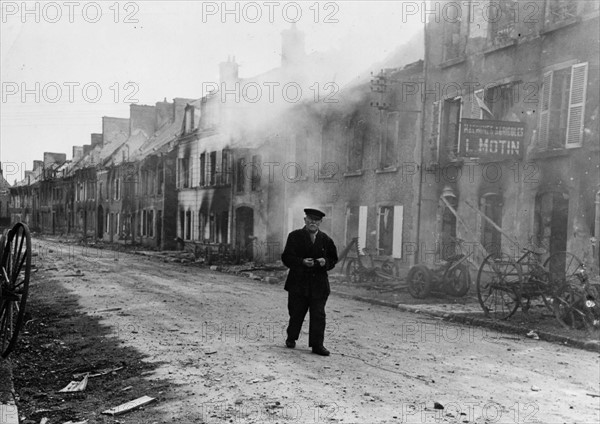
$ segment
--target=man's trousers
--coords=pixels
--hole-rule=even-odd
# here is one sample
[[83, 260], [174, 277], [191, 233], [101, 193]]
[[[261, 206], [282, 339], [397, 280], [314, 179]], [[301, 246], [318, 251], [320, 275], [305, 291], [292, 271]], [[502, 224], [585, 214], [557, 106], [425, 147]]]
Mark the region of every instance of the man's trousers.
[[321, 297], [317, 298], [299, 293], [294, 293], [290, 291], [288, 294], [288, 311], [290, 316], [289, 325], [287, 329], [288, 340], [292, 340], [296, 341], [299, 337], [302, 325], [307, 312], [310, 311], [309, 334], [309, 339], [308, 343], [309, 347], [316, 347], [323, 346], [326, 321], [325, 306], [327, 301], [327, 297]]

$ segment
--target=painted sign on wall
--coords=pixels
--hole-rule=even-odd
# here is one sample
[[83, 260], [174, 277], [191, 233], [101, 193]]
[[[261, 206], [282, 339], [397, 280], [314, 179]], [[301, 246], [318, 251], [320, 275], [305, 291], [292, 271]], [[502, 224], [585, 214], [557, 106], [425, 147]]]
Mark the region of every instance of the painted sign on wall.
[[509, 159], [522, 159], [524, 150], [524, 137], [526, 125], [520, 122], [502, 121], [471, 119], [462, 119], [461, 122], [459, 155], [463, 157], [476, 157], [490, 161], [499, 161]]

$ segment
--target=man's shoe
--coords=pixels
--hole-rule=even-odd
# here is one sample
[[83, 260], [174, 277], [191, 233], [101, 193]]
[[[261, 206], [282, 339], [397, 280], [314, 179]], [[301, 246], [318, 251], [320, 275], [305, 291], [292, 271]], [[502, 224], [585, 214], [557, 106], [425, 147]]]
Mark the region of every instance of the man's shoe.
[[295, 348], [296, 344], [295, 340], [287, 339], [285, 343], [287, 348]]
[[319, 346], [317, 347], [313, 347], [312, 349], [312, 353], [317, 354], [323, 356], [329, 356], [330, 354], [330, 352], [323, 346]]

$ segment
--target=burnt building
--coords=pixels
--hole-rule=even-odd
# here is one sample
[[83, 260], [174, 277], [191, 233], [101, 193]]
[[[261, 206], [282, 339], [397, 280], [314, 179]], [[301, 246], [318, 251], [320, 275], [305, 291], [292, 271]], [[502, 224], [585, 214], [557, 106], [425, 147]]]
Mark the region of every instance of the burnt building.
[[427, 263], [454, 253], [454, 237], [458, 236], [472, 244], [477, 263], [485, 254], [503, 252], [517, 256], [523, 247], [534, 245], [545, 249], [545, 257], [557, 251], [570, 251], [598, 269], [599, 128], [599, 7], [597, 2], [561, 1], [554, 0], [526, 2], [500, 0], [494, 4], [493, 20], [488, 2], [458, 2], [444, 19], [430, 19], [426, 28], [425, 85], [422, 90], [425, 111], [422, 180], [422, 196], [420, 206], [419, 259]]

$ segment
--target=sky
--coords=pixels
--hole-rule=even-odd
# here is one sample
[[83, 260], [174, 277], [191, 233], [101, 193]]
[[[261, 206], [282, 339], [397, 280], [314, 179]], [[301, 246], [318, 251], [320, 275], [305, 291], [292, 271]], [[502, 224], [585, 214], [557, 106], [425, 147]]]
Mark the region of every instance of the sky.
[[351, 1], [249, 2], [159, 1], [102, 1], [44, 2], [0, 1], [0, 78], [2, 85], [0, 104], [0, 159], [5, 178], [11, 183], [22, 178], [24, 171], [32, 169], [33, 160], [42, 160], [44, 152], [66, 153], [68, 159], [72, 158], [72, 146], [90, 144], [90, 133], [101, 133], [101, 116], [128, 117], [130, 103], [154, 105], [158, 101], [177, 97], [199, 98], [206, 83], [218, 82], [219, 63], [234, 55], [240, 66], [240, 77], [250, 77], [279, 66], [281, 58], [281, 31], [290, 27], [292, 22], [305, 33], [306, 53], [348, 49], [357, 74], [383, 58], [424, 27], [419, 16], [408, 16], [400, 1]]

